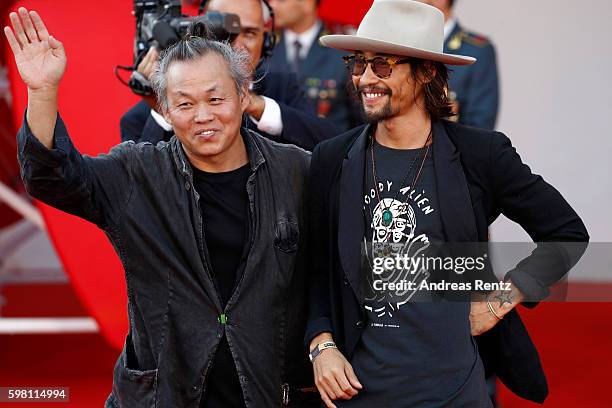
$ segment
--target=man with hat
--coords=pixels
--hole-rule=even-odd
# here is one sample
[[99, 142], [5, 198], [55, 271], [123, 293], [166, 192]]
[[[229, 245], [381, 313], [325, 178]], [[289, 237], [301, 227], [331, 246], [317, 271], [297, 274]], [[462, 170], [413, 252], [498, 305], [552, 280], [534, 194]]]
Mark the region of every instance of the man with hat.
[[[531, 307], [548, 295], [548, 287], [563, 277], [583, 253], [569, 251], [558, 243], [589, 241], [585, 225], [559, 192], [524, 165], [505, 134], [468, 127], [446, 120], [452, 113], [447, 91], [447, 65], [470, 65], [475, 58], [443, 53], [443, 15], [437, 8], [412, 0], [375, 0], [355, 35], [334, 35], [321, 37], [322, 44], [352, 53], [345, 59], [368, 124], [319, 144], [313, 153], [310, 172], [311, 277], [309, 321], [306, 334], [317, 387], [327, 407], [492, 407], [485, 384], [485, 374], [496, 374], [516, 395], [542, 403], [549, 392], [538, 354], [515, 308], [520, 303]], [[414, 259], [446, 243], [486, 243], [488, 226], [502, 213], [522, 226], [535, 242], [550, 242], [554, 252], [540, 245], [507, 274], [499, 288], [483, 299], [473, 298], [473, 291], [453, 302], [454, 291], [415, 290], [413, 286], [429, 282], [429, 268], [381, 267], [377, 261], [395, 250]], [[452, 266], [444, 276], [453, 281], [463, 272]], [[460, 261], [452, 249], [453, 260]]]

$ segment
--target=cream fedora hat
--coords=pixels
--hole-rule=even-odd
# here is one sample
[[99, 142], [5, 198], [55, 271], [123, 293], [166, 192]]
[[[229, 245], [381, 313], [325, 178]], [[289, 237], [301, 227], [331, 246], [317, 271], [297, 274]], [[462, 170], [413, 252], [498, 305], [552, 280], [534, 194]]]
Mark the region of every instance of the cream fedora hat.
[[468, 65], [474, 63], [477, 59], [467, 56], [455, 55], [443, 53], [444, 33], [444, 14], [436, 8], [413, 0], [374, 0], [373, 4], [361, 22], [355, 35], [325, 35], [320, 38], [320, 43], [325, 46], [347, 51], [363, 51], [413, 57], [441, 62], [452, 65]]

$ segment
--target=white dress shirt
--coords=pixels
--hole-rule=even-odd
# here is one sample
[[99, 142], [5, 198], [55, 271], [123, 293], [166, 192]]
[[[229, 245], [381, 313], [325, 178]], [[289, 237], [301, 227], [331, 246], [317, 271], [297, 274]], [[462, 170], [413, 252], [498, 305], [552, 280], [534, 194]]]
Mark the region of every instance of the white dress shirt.
[[450, 17], [446, 22], [444, 26], [444, 39], [445, 43], [446, 41], [452, 32], [454, 30], [457, 23], [457, 19], [454, 17]]

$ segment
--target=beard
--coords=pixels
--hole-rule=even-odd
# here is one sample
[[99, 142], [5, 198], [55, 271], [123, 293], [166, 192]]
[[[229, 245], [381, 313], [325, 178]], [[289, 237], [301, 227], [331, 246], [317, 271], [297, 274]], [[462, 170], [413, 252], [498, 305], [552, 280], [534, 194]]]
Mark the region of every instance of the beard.
[[395, 115], [394, 109], [393, 111], [390, 100], [388, 100], [383, 107], [375, 110], [366, 110], [363, 103], [361, 103], [361, 114], [363, 118], [367, 123], [371, 124], [375, 124], [383, 120]]
[[[388, 88], [378, 88], [360, 87], [358, 91], [361, 115], [366, 122], [370, 124], [375, 124], [381, 121], [397, 114], [397, 109], [393, 109], [391, 103], [392, 91]], [[363, 93], [367, 91], [370, 92], [375, 92], [384, 93], [387, 98], [386, 102], [382, 108], [366, 110], [363, 100]]]

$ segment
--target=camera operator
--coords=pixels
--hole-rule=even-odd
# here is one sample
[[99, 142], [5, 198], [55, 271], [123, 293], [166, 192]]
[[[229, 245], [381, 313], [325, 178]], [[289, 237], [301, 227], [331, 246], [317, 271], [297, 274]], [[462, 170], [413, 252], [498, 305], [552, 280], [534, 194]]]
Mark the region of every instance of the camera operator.
[[[254, 85], [250, 91], [250, 103], [246, 110], [248, 114], [248, 127], [275, 141], [294, 144], [307, 150], [312, 150], [318, 142], [332, 137], [339, 133], [335, 125], [324, 119], [317, 117], [313, 108], [306, 97], [295, 74], [282, 72], [267, 72], [263, 69], [258, 69], [255, 73]], [[211, 0], [206, 11], [236, 14], [240, 19], [241, 31], [232, 43], [233, 47], [245, 50], [249, 53], [251, 66], [255, 69], [266, 53], [272, 52], [273, 41], [266, 29], [265, 19], [269, 12], [268, 7], [259, 0]], [[172, 134], [172, 128], [152, 107], [155, 103], [151, 98], [140, 102], [128, 111], [121, 119], [121, 130], [122, 140], [147, 141], [154, 144], [161, 140], [168, 140]], [[150, 75], [155, 66], [158, 52], [154, 49], [149, 51], [138, 67], [139, 71], [146, 77]]]
[[210, 39], [202, 22], [194, 25], [185, 38], [165, 51], [152, 81], [165, 120], [173, 126], [175, 137], [155, 145], [126, 142], [95, 158], [80, 154], [71, 141], [66, 126], [58, 114], [58, 89], [68, 61], [62, 44], [49, 33], [38, 13], [21, 8], [10, 16], [12, 28], [4, 27], [20, 75], [28, 89], [28, 107], [18, 136], [18, 159], [27, 191], [41, 201], [96, 224], [106, 233], [123, 264], [128, 290], [129, 329], [123, 350], [115, 366], [112, 392], [106, 402], [106, 408], [185, 407], [277, 407], [290, 404], [295, 407], [319, 407], [320, 401], [316, 393], [300, 388], [313, 383], [303, 345], [305, 321], [305, 252], [306, 232], [304, 184], [309, 164], [309, 154], [296, 146], [277, 144], [241, 126], [241, 119], [249, 104], [248, 88], [252, 78], [247, 53]]

